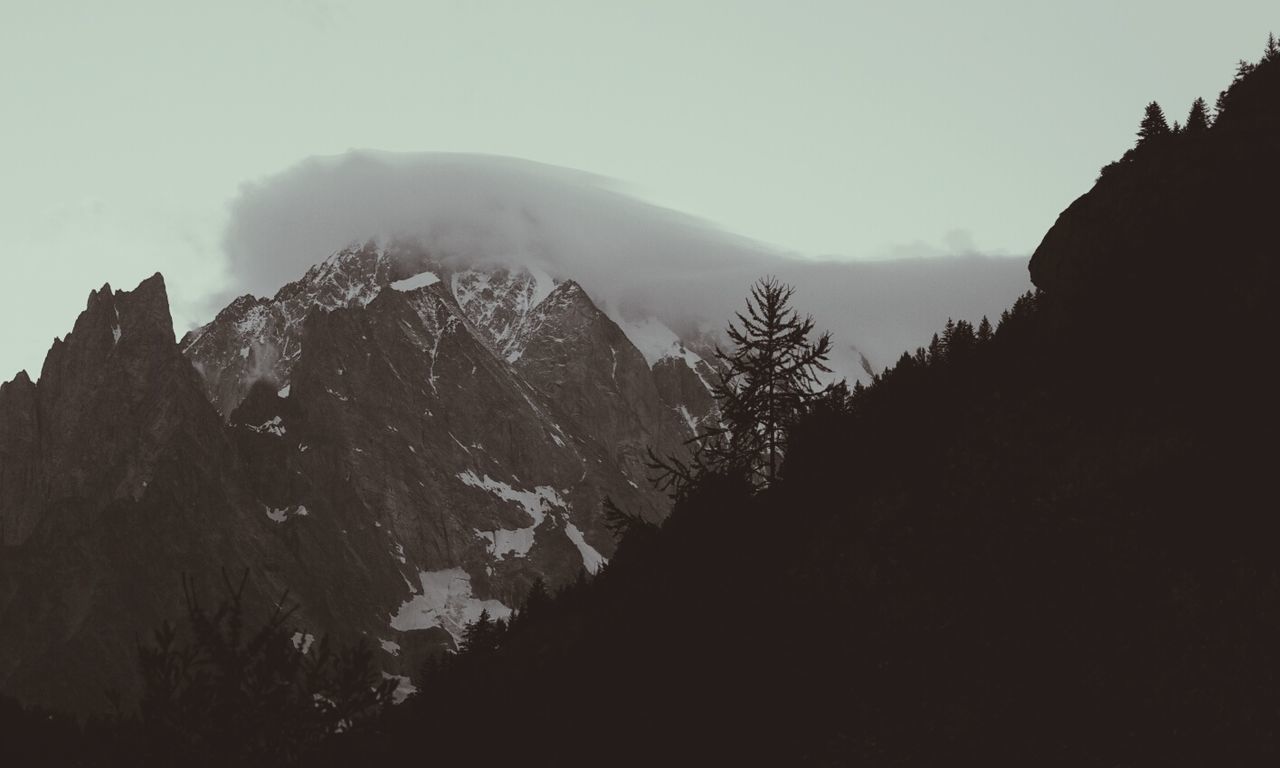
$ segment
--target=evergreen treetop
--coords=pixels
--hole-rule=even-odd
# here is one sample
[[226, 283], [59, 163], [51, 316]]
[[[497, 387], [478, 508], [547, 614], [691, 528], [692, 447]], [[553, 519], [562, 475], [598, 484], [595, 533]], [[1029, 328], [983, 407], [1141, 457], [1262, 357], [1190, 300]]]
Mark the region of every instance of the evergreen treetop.
[[993, 335], [993, 328], [988, 318], [984, 315], [977, 328], [976, 335], [977, 339], [980, 343], [989, 341]]
[[822, 385], [818, 374], [832, 372], [826, 364], [831, 348], [831, 336], [826, 331], [810, 342], [815, 323], [810, 315], [803, 318], [789, 305], [795, 289], [773, 277], [764, 277], [751, 286], [745, 313], [739, 312], [725, 331], [733, 346], [729, 352], [717, 347], [716, 356], [721, 368], [721, 380], [713, 388], [721, 424], [701, 432], [688, 442], [694, 446], [693, 458], [687, 462], [677, 457], [660, 457], [650, 451], [650, 468], [655, 470], [657, 486], [681, 495], [697, 478], [709, 472], [746, 477], [757, 487], [771, 485], [777, 478], [785, 452], [787, 431], [810, 405], [830, 390]]
[[1163, 111], [1158, 102], [1152, 101], [1146, 106], [1144, 117], [1140, 124], [1140, 128], [1137, 135], [1139, 139], [1138, 144], [1140, 146], [1155, 139], [1169, 135], [1171, 131]]
[[465, 626], [461, 646], [461, 650], [468, 653], [480, 655], [491, 653], [496, 650], [500, 643], [501, 637], [505, 630], [505, 622], [492, 620], [486, 608], [482, 610], [477, 619]]
[[734, 347], [729, 353], [717, 348], [716, 357], [724, 365], [724, 375], [714, 391], [726, 426], [719, 444], [723, 459], [742, 468], [757, 482], [768, 485], [776, 479], [785, 449], [786, 432], [805, 407], [824, 391], [818, 374], [832, 372], [826, 364], [831, 348], [831, 335], [825, 331], [811, 344], [808, 338], [815, 328], [812, 316], [801, 318], [789, 304], [795, 289], [773, 277], [764, 277], [752, 285], [745, 315], [739, 311], [725, 332]]
[[1210, 120], [1206, 103], [1204, 99], [1199, 97], [1194, 100], [1187, 118], [1186, 124], [1183, 131], [1188, 134], [1200, 134], [1206, 132], [1210, 126]]

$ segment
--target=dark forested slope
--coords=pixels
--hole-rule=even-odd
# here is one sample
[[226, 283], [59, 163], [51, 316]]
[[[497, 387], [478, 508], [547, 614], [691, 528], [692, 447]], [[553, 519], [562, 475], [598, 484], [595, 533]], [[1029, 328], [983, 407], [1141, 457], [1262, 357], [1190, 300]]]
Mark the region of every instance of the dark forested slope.
[[662, 529], [634, 525], [607, 570], [548, 601], [538, 594], [508, 631], [476, 631], [471, 650], [424, 675], [421, 693], [379, 731], [344, 745], [362, 754], [417, 754], [480, 763], [522, 758], [542, 762], [714, 762], [1106, 765], [1249, 764], [1280, 759], [1280, 542], [1273, 480], [1276, 211], [1280, 211], [1280, 61], [1271, 56], [1243, 71], [1222, 99], [1215, 127], [1146, 137], [1061, 216], [1030, 263], [1038, 292], [1016, 302], [995, 331], [961, 322], [852, 397], [833, 396], [793, 430], [782, 481], [758, 495], [733, 478], [706, 476], [683, 497]]

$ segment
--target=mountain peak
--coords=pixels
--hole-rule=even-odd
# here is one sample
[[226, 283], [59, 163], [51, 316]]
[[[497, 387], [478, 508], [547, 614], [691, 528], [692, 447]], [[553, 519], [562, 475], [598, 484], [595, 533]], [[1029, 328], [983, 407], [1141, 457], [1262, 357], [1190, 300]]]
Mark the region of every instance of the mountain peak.
[[[418, 242], [393, 240], [381, 244], [371, 240], [349, 244], [306, 270], [304, 276], [281, 287], [271, 299], [242, 296], [229, 303], [212, 322], [185, 335], [180, 346], [204, 378], [210, 398], [225, 417], [231, 413], [247, 393], [247, 387], [257, 378], [265, 375], [286, 386], [302, 348], [301, 334], [309, 313], [371, 307], [382, 295], [422, 289], [453, 301], [482, 340], [500, 356], [505, 356], [517, 341], [534, 309], [555, 291], [559, 282], [537, 267], [507, 266], [497, 259], [484, 265], [458, 265], [439, 260]], [[582, 292], [576, 283], [567, 290]]]
[[136, 297], [144, 297], [162, 298], [167, 303], [168, 299], [166, 282], [162, 273], [157, 271], [147, 278], [140, 282], [136, 288], [131, 293]]
[[18, 372], [11, 381], [5, 382], [0, 382], [0, 388], [11, 385], [22, 387], [33, 386], [33, 383], [27, 371], [24, 369]]
[[[140, 494], [149, 467], [160, 454], [126, 460], [112, 452], [124, 445], [162, 443], [177, 424], [174, 414], [204, 409], [190, 365], [177, 353], [163, 278], [158, 273], [140, 283], [133, 291], [114, 291], [109, 284], [90, 294], [86, 307], [64, 339], [55, 339], [45, 359], [39, 382], [34, 384], [24, 370], [5, 389], [6, 394], [33, 393], [32, 403], [38, 402], [39, 462], [45, 477], [43, 490], [21, 501], [26, 523], [20, 527], [22, 537], [30, 533], [46, 505], [51, 509], [63, 502], [74, 506], [88, 497], [111, 499], [122, 493]], [[149, 425], [139, 433], [137, 424]]]

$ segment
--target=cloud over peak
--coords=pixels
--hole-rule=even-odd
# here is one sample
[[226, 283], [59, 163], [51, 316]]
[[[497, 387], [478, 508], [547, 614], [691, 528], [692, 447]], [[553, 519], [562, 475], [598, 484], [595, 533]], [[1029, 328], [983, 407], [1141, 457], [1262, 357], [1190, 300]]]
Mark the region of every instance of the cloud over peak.
[[337, 156], [311, 158], [264, 180], [244, 185], [233, 203], [224, 241], [233, 292], [269, 294], [303, 274], [308, 267], [350, 243], [376, 238], [417, 240], [439, 257], [474, 263], [498, 262], [539, 267], [556, 277], [576, 279], [610, 314], [634, 320], [656, 317], [677, 330], [721, 326], [741, 304], [751, 280], [772, 273], [797, 286], [795, 303], [833, 331], [838, 346], [855, 345], [879, 367], [905, 349], [922, 343], [948, 316], [969, 317], [997, 313], [1028, 286], [1024, 260], [959, 256], [863, 262], [804, 259], [721, 230], [697, 218], [649, 204], [626, 194], [618, 183], [583, 172], [511, 158], [463, 154], [356, 151]]

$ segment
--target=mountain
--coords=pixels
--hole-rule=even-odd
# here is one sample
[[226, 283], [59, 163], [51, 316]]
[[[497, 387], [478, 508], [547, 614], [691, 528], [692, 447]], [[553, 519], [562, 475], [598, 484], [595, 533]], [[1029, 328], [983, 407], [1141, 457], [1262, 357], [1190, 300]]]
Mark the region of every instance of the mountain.
[[[0, 684], [25, 699], [92, 712], [94, 691], [126, 678], [137, 630], [183, 611], [178, 571], [209, 583], [223, 569], [248, 568], [249, 604], [269, 610], [286, 586], [300, 603], [298, 644], [312, 631], [376, 641], [382, 669], [422, 688], [378, 721], [310, 737], [307, 765], [393, 764], [430, 757], [458, 763], [896, 765], [1272, 765], [1280, 758], [1280, 571], [1275, 556], [1273, 343], [1277, 326], [1274, 215], [1280, 208], [1280, 57], [1273, 48], [1261, 64], [1242, 67], [1211, 130], [1146, 138], [1061, 215], [1030, 262], [1037, 289], [1014, 302], [996, 327], [951, 322], [928, 349], [904, 355], [866, 387], [829, 392], [790, 428], [780, 479], [762, 490], [727, 468], [698, 476], [668, 509], [638, 480], [643, 444], [667, 451], [713, 410], [705, 392], [714, 372], [690, 341], [655, 323], [616, 323], [576, 283], [499, 265], [459, 268], [403, 243], [345, 248], [270, 299], [241, 298], [178, 345], [158, 275], [131, 292], [95, 291], [71, 334], [54, 345], [38, 383], [24, 373], [0, 387], [0, 664]], [[0, 704], [0, 715], [32, 726], [12, 740], [41, 747], [61, 733], [95, 762], [142, 762], [93, 749], [98, 744], [160, 747], [167, 761], [253, 751], [208, 738], [198, 699], [178, 732], [128, 720], [42, 730], [49, 717]], [[607, 494], [629, 515], [615, 543], [598, 509]], [[539, 578], [552, 583], [554, 596], [533, 589], [518, 615], [508, 611]]]
[[[270, 300], [234, 303], [211, 324], [187, 336], [181, 346], [198, 370], [205, 371], [211, 399], [227, 408], [232, 426], [253, 431], [254, 442], [292, 447], [280, 480], [263, 482], [265, 494], [300, 474], [311, 479], [308, 491], [276, 501], [322, 509], [331, 498], [362, 507], [361, 518], [378, 521], [414, 563], [442, 559], [449, 568], [423, 569], [411, 579], [429, 581], [460, 563], [478, 560], [470, 576], [489, 594], [512, 606], [537, 577], [562, 584], [582, 568], [595, 569], [613, 544], [596, 513], [606, 494], [638, 505], [657, 520], [665, 513], [665, 502], [645, 483], [644, 451], [649, 444], [678, 449], [688, 430], [673, 409], [662, 404], [649, 367], [617, 328], [572, 281], [558, 283], [510, 270], [452, 272], [403, 251], [367, 247], [340, 252]], [[309, 297], [305, 315], [299, 318], [299, 297]], [[441, 274], [418, 271], [430, 265]]]
[[250, 599], [269, 606], [286, 590], [303, 607], [296, 617], [300, 633], [373, 641], [387, 674], [406, 675], [439, 649], [456, 646], [464, 625], [482, 612], [505, 618], [537, 580], [555, 587], [604, 566], [616, 544], [600, 513], [606, 496], [656, 522], [666, 515], [670, 503], [647, 482], [646, 450], [678, 452], [700, 420], [713, 418], [712, 367], [677, 341], [650, 361], [575, 282], [504, 266], [453, 268], [414, 246], [370, 244], [337, 252], [269, 299], [240, 297], [179, 343], [174, 339], [163, 280], [157, 275], [131, 291], [96, 290], [70, 335], [54, 344], [38, 383], [24, 373], [0, 387], [0, 507], [4, 543], [0, 562], [0, 688], [22, 699], [85, 713], [105, 708], [107, 687], [134, 694], [135, 638], [184, 612], [183, 573], [206, 592], [219, 588], [223, 574], [249, 570]]
[[[1230, 86], [1217, 124], [1205, 134], [1173, 134], [1134, 149], [1059, 217], [1030, 262], [1037, 289], [1009, 307], [992, 335], [957, 322], [928, 350], [905, 355], [867, 388], [829, 399], [791, 429], [781, 480], [761, 493], [733, 475], [709, 473], [688, 488], [662, 526], [633, 526], [601, 575], [529, 608], [504, 634], [424, 675], [422, 691], [373, 730], [329, 739], [322, 750], [331, 763], [405, 761], [431, 742], [435, 759], [464, 763], [649, 764], [1198, 766], [1275, 764], [1280, 757], [1280, 575], [1274, 477], [1276, 413], [1271, 354], [1277, 328], [1276, 211], [1280, 209], [1280, 57], [1273, 53]], [[494, 721], [504, 723], [503, 739], [486, 739]]]

